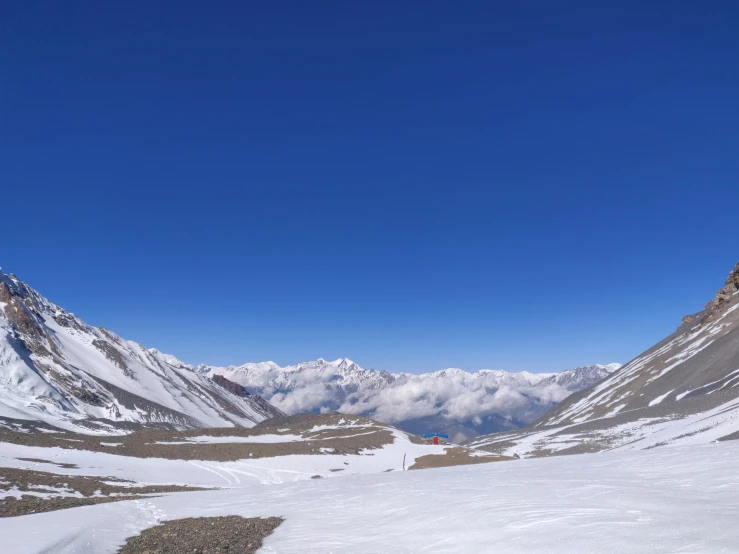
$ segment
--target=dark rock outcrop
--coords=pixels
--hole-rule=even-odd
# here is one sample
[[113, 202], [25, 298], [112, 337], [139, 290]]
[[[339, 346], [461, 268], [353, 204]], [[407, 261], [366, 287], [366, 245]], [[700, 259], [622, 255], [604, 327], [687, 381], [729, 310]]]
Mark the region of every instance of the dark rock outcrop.
[[213, 381], [222, 387], [228, 390], [232, 393], [238, 396], [245, 397], [250, 396], [250, 394], [246, 388], [220, 375], [214, 375], [212, 378]]
[[706, 310], [710, 312], [714, 312], [730, 301], [732, 297], [739, 289], [739, 261], [727, 277], [727, 278], [724, 286], [718, 291], [716, 295], [706, 306]]

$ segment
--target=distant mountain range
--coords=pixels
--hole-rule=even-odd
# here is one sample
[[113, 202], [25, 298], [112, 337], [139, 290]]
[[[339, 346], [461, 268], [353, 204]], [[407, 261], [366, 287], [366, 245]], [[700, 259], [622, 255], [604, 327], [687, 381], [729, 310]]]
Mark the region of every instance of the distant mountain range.
[[270, 361], [223, 368], [204, 365], [190, 366], [175, 357], [121, 338], [107, 329], [93, 327], [48, 300], [13, 275], [0, 274], [0, 418], [44, 421], [53, 425], [85, 432], [102, 432], [139, 426], [201, 427], [206, 426], [250, 426], [274, 415], [334, 411], [367, 416], [418, 433], [430, 431], [449, 432], [456, 441], [495, 431], [519, 428], [534, 420], [574, 392], [593, 385], [617, 369], [619, 364], [586, 366], [558, 373], [537, 374], [486, 370], [470, 373], [453, 368], [420, 375], [363, 369], [347, 358], [331, 361], [320, 359], [282, 368]]
[[[339, 411], [343, 413], [361, 415], [395, 425], [414, 434], [432, 431], [448, 432], [453, 440], [462, 440], [486, 433], [519, 428], [538, 418], [571, 394], [595, 384], [619, 368], [620, 364], [598, 365], [577, 368], [558, 373], [514, 373], [498, 370], [482, 370], [472, 373], [457, 369], [447, 369], [425, 374], [393, 373], [363, 368], [346, 358], [330, 361], [320, 359], [283, 368], [272, 362], [252, 363], [224, 368], [201, 365], [191, 369], [209, 376], [221, 375], [270, 401], [275, 406], [286, 413]], [[181, 363], [166, 357], [171, 363]]]

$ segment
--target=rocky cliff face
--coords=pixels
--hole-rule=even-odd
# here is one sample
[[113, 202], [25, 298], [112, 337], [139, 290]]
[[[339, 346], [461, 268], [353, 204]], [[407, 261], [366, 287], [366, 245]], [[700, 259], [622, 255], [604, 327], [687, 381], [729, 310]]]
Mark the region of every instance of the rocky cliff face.
[[85, 432], [107, 431], [139, 425], [185, 427], [212, 426], [251, 426], [264, 419], [281, 413], [258, 396], [218, 383], [182, 364], [158, 355], [134, 342], [125, 340], [106, 329], [89, 326], [73, 314], [52, 303], [14, 276], [0, 273], [0, 417], [43, 421], [54, 425]]

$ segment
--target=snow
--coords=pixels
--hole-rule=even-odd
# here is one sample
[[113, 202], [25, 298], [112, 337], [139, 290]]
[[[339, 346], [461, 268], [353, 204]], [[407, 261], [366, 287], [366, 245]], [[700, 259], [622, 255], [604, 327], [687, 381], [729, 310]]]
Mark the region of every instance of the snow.
[[[603, 404], [608, 405], [618, 401], [618, 397], [623, 395], [627, 385], [644, 375], [650, 375], [645, 384], [657, 382], [666, 375], [711, 346], [717, 340], [731, 331], [733, 323], [726, 320], [727, 316], [739, 308], [739, 304], [729, 308], [717, 319], [709, 324], [696, 327], [689, 332], [676, 336], [661, 346], [635, 359], [617, 371], [612, 373], [592, 389], [588, 395], [546, 420], [542, 420], [538, 425], [555, 425], [575, 421], [581, 422], [593, 419], [595, 409]], [[678, 401], [688, 393], [683, 393], [677, 396]]]
[[45, 486], [28, 487], [31, 490], [19, 490], [16, 486], [6, 490], [0, 490], [0, 499], [9, 498], [9, 497], [20, 498], [25, 495], [33, 496], [45, 499], [63, 497], [73, 497], [80, 498], [84, 496], [80, 493], [68, 488]]
[[[363, 450], [357, 455], [332, 454], [314, 455], [294, 455], [249, 459], [227, 462], [173, 460], [156, 458], [139, 458], [104, 452], [95, 452], [54, 447], [27, 446], [10, 443], [0, 443], [0, 467], [29, 468], [29, 463], [18, 458], [32, 458], [50, 461], [47, 463], [33, 463], [33, 469], [67, 475], [84, 475], [100, 477], [114, 477], [152, 485], [193, 485], [211, 487], [275, 484], [308, 479], [316, 475], [326, 478], [336, 477], [338, 473], [330, 471], [341, 467], [343, 475], [359, 473], [378, 473], [390, 470], [401, 471], [404, 457], [409, 468], [418, 457], [431, 454], [442, 455], [450, 447], [441, 445], [413, 444], [406, 433], [393, 429], [394, 441], [379, 449]], [[73, 464], [78, 467], [64, 468], [54, 464]]]
[[673, 389], [664, 394], [657, 397], [650, 401], [648, 405], [652, 406], [656, 405], [660, 403], [674, 391], [674, 389]]
[[513, 437], [509, 436], [499, 437], [493, 436], [483, 437], [469, 444], [473, 447], [495, 446], [496, 441], [512, 441], [514, 444], [500, 449], [500, 454], [528, 457], [538, 450], [545, 450], [555, 452], [577, 445], [587, 445], [591, 442], [597, 444], [604, 441], [609, 444], [608, 448], [615, 450], [643, 450], [657, 447], [671, 447], [706, 444], [739, 431], [739, 399], [733, 399], [712, 409], [680, 418], [663, 417], [659, 418], [642, 418], [599, 430], [594, 434], [584, 433], [577, 428], [577, 423], [533, 432], [523, 432]]
[[615, 553], [732, 552], [739, 543], [739, 501], [739, 482], [736, 478], [736, 460], [739, 455], [739, 442], [697, 446], [528, 460], [417, 471], [359, 475], [250, 488], [247, 495], [242, 488], [173, 494], [0, 520], [0, 533], [5, 551], [21, 554], [44, 552], [85, 554], [115, 552], [127, 537], [166, 520], [186, 517], [240, 515], [247, 517], [283, 516], [286, 520], [265, 541], [260, 553], [327, 552], [431, 552], [562, 553], [583, 552]]
[[[3, 279], [14, 297], [23, 298], [44, 337], [58, 355], [46, 355], [41, 351], [25, 357], [17, 353], [26, 351], [13, 342], [17, 331], [0, 311], [0, 416], [42, 421], [61, 428], [86, 433], [114, 434], [114, 427], [100, 420], [165, 423], [178, 427], [251, 427], [270, 414], [250, 397], [237, 396], [211, 381], [212, 376], [221, 375], [260, 395], [287, 414], [307, 412], [324, 413], [332, 411], [367, 416], [392, 424], [432, 416], [466, 425], [474, 419], [499, 416], [530, 422], [573, 392], [590, 385], [615, 370], [618, 364], [588, 366], [559, 373], [512, 373], [484, 370], [473, 373], [454, 368], [421, 375], [363, 369], [350, 359], [316, 360], [282, 368], [273, 362], [251, 363], [224, 368], [188, 365], [176, 357], [119, 337], [106, 329], [92, 327], [22, 283]], [[121, 402], [98, 379], [168, 409], [160, 410], [137, 401]], [[224, 410], [220, 397], [239, 410]], [[91, 404], [84, 401], [95, 396], [102, 400]], [[91, 417], [97, 422], [89, 426]]]
[[[365, 422], [353, 421], [347, 423], [342, 417], [336, 425], [315, 425], [303, 435], [289, 434], [269, 434], [240, 437], [236, 436], [213, 436], [205, 435], [188, 438], [184, 441], [157, 441], [156, 444], [169, 445], [180, 445], [200, 443], [281, 443], [318, 440], [324, 440], [336, 437], [347, 438], [376, 433], [386, 429], [394, 432], [396, 438], [402, 434], [388, 427], [373, 427], [362, 433], [321, 436], [321, 431], [332, 430], [337, 430], [341, 431], [358, 428], [367, 429], [369, 425]], [[286, 431], [289, 429], [282, 429], [278, 431]]]
[[[561, 430], [557, 428], [544, 431], [527, 432], [523, 431], [516, 439], [516, 444], [503, 452], [504, 455], [511, 456], [524, 453], [534, 449], [537, 442], [541, 441]], [[490, 436], [482, 437], [469, 443], [473, 448], [477, 448], [491, 444], [500, 439], [494, 435]]]
[[193, 437], [185, 441], [173, 441], [169, 442], [163, 441], [157, 441], [156, 444], [169, 445], [178, 445], [198, 443], [206, 443], [210, 444], [225, 443], [283, 443], [310, 440], [299, 435], [271, 435], [259, 435], [244, 437], [233, 437], [201, 436]]
[[[200, 426], [213, 427], [252, 426], [269, 415], [251, 398], [235, 395], [212, 381], [209, 377], [174, 357], [123, 339], [107, 330], [90, 326], [44, 298], [22, 282], [10, 282], [1, 277], [14, 299], [22, 298], [21, 307], [38, 326], [45, 343], [55, 352], [54, 356], [39, 349], [30, 354], [23, 343], [27, 338], [15, 327], [0, 309], [0, 416], [21, 419], [42, 421], [64, 429], [92, 433], [115, 433], [114, 427], [100, 422], [90, 427], [83, 420], [103, 418], [115, 421], [162, 422], [191, 427], [195, 420]], [[135, 400], [136, 408], [132, 409], [115, 399], [96, 378], [175, 412], [149, 407]], [[103, 401], [89, 404], [82, 399], [96, 396]], [[237, 410], [223, 410], [222, 399], [226, 401]]]
[[432, 416], [459, 422], [496, 415], [529, 421], [544, 413], [555, 402], [559, 402], [573, 392], [591, 385], [619, 368], [619, 364], [597, 365], [576, 368], [559, 373], [510, 372], [484, 369], [471, 373], [458, 368], [450, 368], [422, 374], [393, 373], [362, 368], [349, 359], [341, 358], [331, 362], [320, 359], [284, 367], [268, 362], [223, 368], [200, 365], [197, 370], [211, 375], [221, 375], [260, 395], [288, 415], [307, 411], [324, 413], [331, 411], [365, 416], [388, 423], [396, 423]]

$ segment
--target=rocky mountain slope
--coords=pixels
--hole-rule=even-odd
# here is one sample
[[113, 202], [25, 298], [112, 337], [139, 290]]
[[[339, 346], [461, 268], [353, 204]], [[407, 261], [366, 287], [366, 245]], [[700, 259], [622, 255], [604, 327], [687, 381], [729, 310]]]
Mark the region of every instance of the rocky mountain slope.
[[286, 413], [338, 411], [342, 413], [361, 415], [398, 426], [408, 431], [419, 434], [431, 431], [448, 432], [453, 440], [459, 441], [484, 433], [519, 428], [536, 419], [572, 393], [595, 384], [620, 367], [616, 364], [581, 367], [559, 373], [513, 373], [497, 370], [481, 370], [472, 374], [456, 368], [421, 374], [395, 373], [365, 369], [347, 358], [331, 361], [320, 359], [282, 368], [273, 362], [253, 363], [223, 368], [202, 365], [192, 369], [214, 378], [222, 376], [265, 398]]
[[573, 395], [522, 432], [481, 437], [474, 440], [472, 444], [496, 452], [518, 453], [522, 455], [543, 455], [555, 453], [570, 453], [618, 448], [649, 448], [658, 446], [712, 441], [739, 437], [739, 263], [728, 276], [724, 285], [702, 311], [683, 319], [683, 324], [672, 334], [593, 387]]
[[250, 427], [267, 418], [283, 414], [261, 398], [222, 377], [217, 380], [179, 364], [168, 363], [167, 358], [132, 341], [126, 341], [109, 330], [88, 325], [71, 313], [52, 303], [13, 275], [5, 275], [0, 270], [0, 418], [41, 421], [67, 429], [85, 432], [113, 432], [142, 425], [182, 428], [243, 426]]

